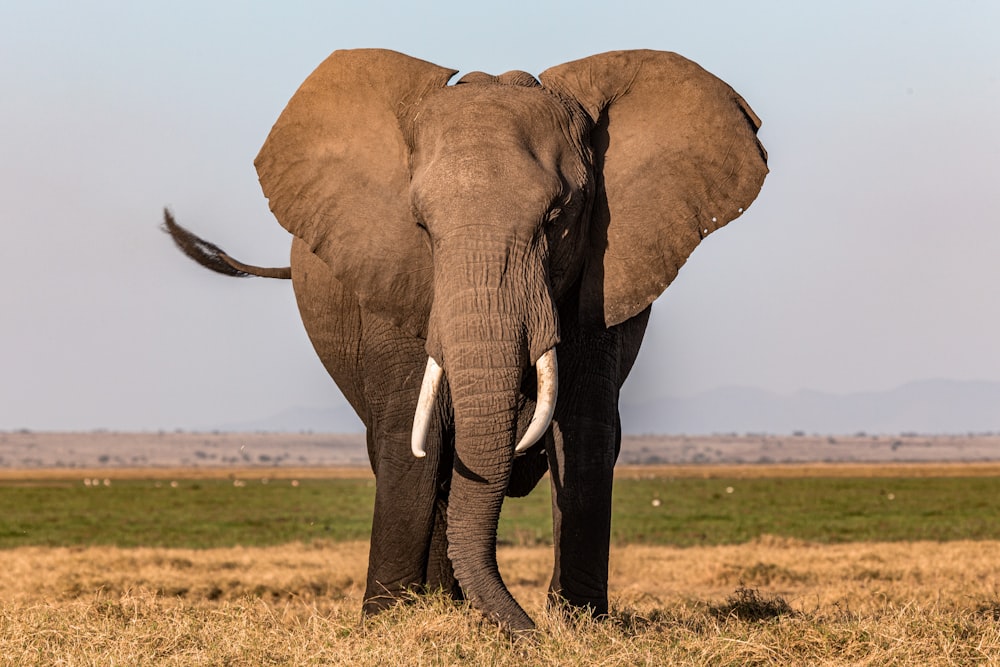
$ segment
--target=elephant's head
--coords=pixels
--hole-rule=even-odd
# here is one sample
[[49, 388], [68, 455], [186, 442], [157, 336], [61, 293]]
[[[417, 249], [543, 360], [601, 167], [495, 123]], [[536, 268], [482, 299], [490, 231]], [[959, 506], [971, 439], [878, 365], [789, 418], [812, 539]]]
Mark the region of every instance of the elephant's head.
[[[677, 54], [651, 51], [628, 51], [602, 54], [552, 68], [536, 79], [519, 71], [495, 77], [475, 72], [449, 87], [452, 71], [387, 50], [336, 51], [303, 83], [275, 125], [256, 161], [262, 187], [280, 224], [311, 247], [367, 309], [426, 339], [430, 360], [421, 403], [433, 403], [433, 385], [446, 375], [455, 409], [456, 454], [449, 512], [449, 553], [466, 595], [487, 614], [514, 630], [533, 626], [501, 582], [495, 559], [496, 526], [515, 451], [544, 433], [555, 397], [553, 348], [559, 340], [559, 305], [575, 303], [574, 318], [585, 326], [614, 326], [640, 313], [665, 289], [701, 238], [740, 215], [755, 197], [767, 172], [765, 152], [755, 138], [759, 122], [745, 102], [726, 84]], [[518, 399], [525, 373], [540, 358], [539, 410], [526, 440], [518, 444]], [[422, 449], [420, 415], [415, 426], [415, 451]]]

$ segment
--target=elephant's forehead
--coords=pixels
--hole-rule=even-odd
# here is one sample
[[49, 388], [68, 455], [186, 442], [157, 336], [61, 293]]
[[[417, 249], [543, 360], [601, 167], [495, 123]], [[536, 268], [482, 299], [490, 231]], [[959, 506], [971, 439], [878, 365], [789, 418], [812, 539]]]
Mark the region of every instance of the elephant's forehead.
[[560, 172], [566, 173], [569, 182], [582, 181], [580, 165], [583, 157], [581, 125], [562, 101], [543, 88], [514, 85], [469, 83], [444, 88], [424, 100], [415, 118], [412, 140], [413, 156], [412, 169], [417, 170], [432, 163], [459, 162], [470, 165], [486, 160], [504, 164], [509, 173], [525, 178], [537, 178], [536, 169], [558, 179]]
[[519, 139], [536, 143], [552, 142], [571, 121], [569, 111], [561, 101], [543, 88], [485, 82], [481, 83], [468, 83], [442, 88], [423, 100], [414, 119], [414, 126], [418, 136], [433, 136], [445, 133], [454, 138], [488, 130], [489, 135], [498, 136], [507, 141]]

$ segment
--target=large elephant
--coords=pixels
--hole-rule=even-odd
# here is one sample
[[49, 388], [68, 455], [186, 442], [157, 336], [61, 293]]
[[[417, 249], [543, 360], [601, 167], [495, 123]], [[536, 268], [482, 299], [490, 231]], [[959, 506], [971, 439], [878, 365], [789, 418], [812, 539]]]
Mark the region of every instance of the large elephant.
[[[496, 564], [496, 530], [503, 497], [527, 493], [548, 469], [552, 475], [555, 554], [549, 604], [570, 604], [606, 614], [613, 468], [620, 448], [619, 391], [638, 353], [651, 306], [703, 238], [746, 211], [767, 174], [766, 153], [755, 136], [760, 122], [745, 101], [722, 81], [675, 53], [636, 50], [600, 54], [551, 68], [536, 78], [518, 70], [494, 77], [477, 71], [448, 86], [456, 72], [388, 50], [336, 51], [305, 80], [277, 121], [255, 161], [262, 188], [279, 223], [293, 235], [290, 273], [304, 324], [321, 360], [366, 424], [369, 450], [377, 485], [365, 610], [377, 611], [416, 586], [445, 587], [512, 632], [531, 629], [534, 623], [505, 588]], [[173, 224], [174, 238], [202, 263], [257, 273]]]

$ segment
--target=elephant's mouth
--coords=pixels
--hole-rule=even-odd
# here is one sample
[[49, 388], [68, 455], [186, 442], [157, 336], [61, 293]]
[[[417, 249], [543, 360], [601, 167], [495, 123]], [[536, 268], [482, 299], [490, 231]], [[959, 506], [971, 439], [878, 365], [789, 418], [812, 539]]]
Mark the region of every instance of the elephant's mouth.
[[[558, 366], [555, 348], [551, 347], [536, 361], [537, 385], [537, 399], [534, 413], [526, 431], [515, 448], [515, 454], [523, 453], [538, 441], [545, 433], [553, 419], [558, 393]], [[444, 370], [432, 357], [428, 357], [414, 418], [411, 439], [411, 449], [414, 456], [420, 458], [426, 456], [426, 441], [430, 426], [433, 412], [444, 375]]]

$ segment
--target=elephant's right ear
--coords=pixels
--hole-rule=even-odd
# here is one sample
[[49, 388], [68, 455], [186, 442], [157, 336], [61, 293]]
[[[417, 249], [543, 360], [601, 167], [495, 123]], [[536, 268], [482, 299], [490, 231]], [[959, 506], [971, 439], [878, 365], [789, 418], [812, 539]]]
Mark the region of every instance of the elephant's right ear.
[[409, 195], [408, 147], [403, 132], [422, 97], [444, 86], [456, 72], [389, 50], [363, 49], [334, 52], [305, 80], [277, 120], [255, 161], [262, 189], [279, 224], [306, 243], [331, 269], [338, 280], [356, 294], [364, 307], [412, 333], [424, 334], [432, 297], [432, 264], [429, 250], [412, 216]]

